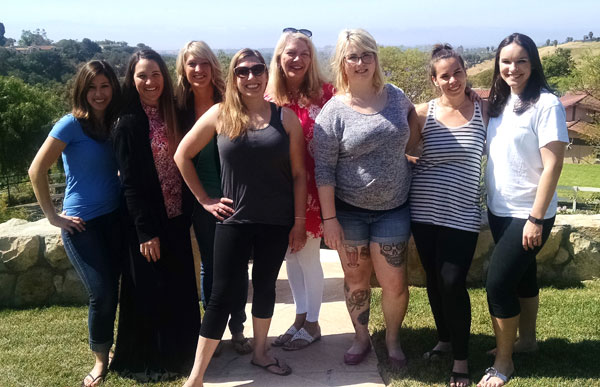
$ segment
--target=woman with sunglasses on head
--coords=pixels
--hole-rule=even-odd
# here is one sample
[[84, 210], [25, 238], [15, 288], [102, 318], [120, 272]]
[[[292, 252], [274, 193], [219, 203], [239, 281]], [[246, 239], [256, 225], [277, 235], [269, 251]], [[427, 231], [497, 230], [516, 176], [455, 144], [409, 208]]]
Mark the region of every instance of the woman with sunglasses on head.
[[304, 160], [307, 178], [306, 230], [308, 238], [304, 248], [294, 253], [288, 249], [285, 259], [288, 279], [296, 307], [296, 317], [292, 326], [272, 343], [273, 346], [282, 346], [286, 350], [296, 350], [304, 348], [320, 338], [321, 334], [318, 319], [323, 296], [324, 278], [320, 260], [320, 245], [323, 231], [317, 190], [314, 178], [313, 133], [314, 120], [323, 106], [333, 95], [334, 90], [332, 85], [325, 82], [318, 65], [316, 50], [310, 38], [312, 33], [305, 29], [286, 28], [277, 43], [270, 67], [271, 76], [267, 90], [267, 99], [280, 106], [284, 106], [294, 111], [300, 120], [303, 130], [306, 147]]
[[467, 80], [466, 69], [462, 57], [447, 44], [436, 44], [432, 51], [430, 63], [430, 74], [432, 82], [441, 93], [440, 97], [416, 106], [419, 123], [419, 139], [423, 140], [422, 154], [413, 170], [410, 195], [411, 228], [415, 242], [427, 279], [427, 291], [438, 334], [438, 343], [423, 356], [428, 360], [446, 353], [453, 353], [453, 362], [450, 383], [450, 387], [464, 387], [469, 385], [468, 362], [468, 348], [471, 320], [471, 307], [466, 285], [466, 279], [474, 253], [481, 225], [480, 192], [481, 164], [486, 135], [487, 103], [473, 102], [466, 92]]
[[173, 154], [183, 134], [176, 120], [172, 85], [166, 65], [160, 55], [151, 50], [142, 50], [133, 54], [128, 65], [123, 88], [126, 102], [114, 130], [114, 144], [127, 206], [132, 223], [129, 238], [129, 259], [125, 266], [121, 286], [121, 303], [117, 341], [111, 368], [141, 382], [159, 381], [188, 374], [191, 368], [200, 325], [200, 315], [190, 237], [191, 195], [186, 195], [183, 180], [173, 160]]
[[486, 181], [488, 197], [488, 218], [495, 245], [488, 267], [486, 285], [488, 304], [496, 339], [495, 361], [478, 384], [479, 387], [497, 387], [505, 385], [514, 371], [512, 352], [534, 351], [536, 347], [536, 321], [539, 302], [539, 290], [536, 277], [536, 256], [549, 236], [554, 223], [557, 206], [556, 186], [561, 172], [565, 149], [568, 139], [565, 110], [557, 97], [552, 94], [546, 81], [536, 45], [527, 35], [515, 33], [505, 38], [497, 48], [490, 97], [490, 119], [487, 135], [487, 154]]
[[[176, 62], [177, 81], [175, 91], [179, 118], [181, 127], [187, 131], [212, 106], [223, 101], [225, 90], [225, 84], [218, 59], [208, 45], [202, 41], [190, 41], [181, 49]], [[194, 208], [192, 219], [194, 231], [201, 255], [201, 274], [202, 302], [205, 312], [211, 295], [213, 278], [215, 226], [218, 220], [212, 213], [210, 208], [206, 210], [196, 201]], [[216, 206], [221, 200], [230, 204], [230, 200], [222, 197], [220, 175], [220, 166], [216, 138], [213, 138], [198, 154], [194, 160], [195, 169], [204, 188], [208, 195], [212, 200], [208, 206]], [[232, 342], [236, 351], [240, 354], [247, 354], [253, 351], [251, 343], [243, 334], [244, 328], [243, 324], [246, 320], [245, 308], [248, 288], [248, 275], [245, 279], [246, 286], [241, 286], [242, 290], [233, 308], [228, 325], [232, 336]]]
[[[114, 323], [118, 298], [118, 286], [122, 248], [122, 228], [119, 215], [120, 191], [116, 162], [110, 140], [110, 128], [115, 118], [120, 98], [120, 88], [114, 71], [106, 61], [93, 60], [83, 65], [76, 76], [72, 99], [73, 105], [72, 113], [65, 116], [56, 123], [32, 162], [29, 173], [36, 197], [50, 224], [60, 228], [65, 250], [87, 291], [89, 298], [88, 326], [90, 347], [95, 358], [95, 366], [82, 381], [81, 386], [96, 386], [103, 382], [108, 369], [109, 351], [113, 343]], [[62, 214], [57, 214], [51, 199], [47, 172], [61, 154], [67, 182]]]
[[408, 195], [410, 184], [410, 170], [404, 156], [411, 132], [417, 129], [415, 109], [400, 88], [383, 82], [383, 76], [378, 60], [378, 45], [369, 33], [361, 29], [342, 31], [339, 36], [333, 62], [337, 94], [322, 109], [315, 123], [315, 173], [324, 225], [325, 244], [339, 252], [344, 274], [344, 286], [347, 307], [356, 332], [352, 345], [344, 356], [344, 363], [354, 365], [363, 361], [371, 349], [368, 325], [370, 309], [370, 276], [374, 269], [383, 291], [382, 306], [387, 328], [385, 340], [390, 363], [397, 368], [405, 367], [406, 358], [401, 348], [398, 334], [407, 308], [409, 298], [406, 274], [407, 246], [410, 235], [410, 220], [408, 204]]
[[[288, 246], [295, 252], [300, 250], [306, 242], [305, 219], [306, 195], [306, 179], [304, 167], [304, 145], [300, 123], [292, 111], [264, 100], [264, 93], [269, 79], [263, 56], [257, 51], [243, 48], [234, 55], [230, 64], [224, 102], [213, 106], [199, 119], [182, 141], [175, 155], [175, 160], [184, 178], [197, 200], [221, 222], [216, 225], [213, 288], [200, 333], [194, 367], [185, 386], [201, 386], [207, 366], [223, 334], [233, 302], [242, 291], [249, 258], [253, 257], [252, 280], [254, 290], [252, 308], [254, 335], [254, 351], [251, 363], [277, 375], [291, 374], [291, 367], [267, 353], [266, 341], [275, 302], [275, 283]], [[221, 199], [215, 207], [194, 170], [192, 159], [216, 134], [219, 151], [223, 197], [231, 200]]]

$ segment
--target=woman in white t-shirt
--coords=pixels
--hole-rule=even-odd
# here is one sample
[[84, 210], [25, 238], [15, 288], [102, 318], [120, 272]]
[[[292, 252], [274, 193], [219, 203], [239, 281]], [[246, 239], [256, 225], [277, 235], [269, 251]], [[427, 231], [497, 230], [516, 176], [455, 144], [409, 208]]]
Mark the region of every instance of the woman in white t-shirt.
[[[496, 246], [490, 260], [486, 283], [488, 304], [496, 337], [495, 361], [478, 384], [478, 387], [496, 387], [505, 385], [514, 371], [511, 353], [532, 351], [536, 349], [535, 328], [539, 300], [536, 276], [536, 256], [548, 237], [554, 223], [557, 204], [556, 187], [562, 168], [565, 146], [568, 141], [565, 110], [558, 98], [551, 93], [545, 78], [536, 45], [530, 38], [522, 34], [514, 33], [503, 40], [498, 47], [490, 96], [490, 120], [488, 125], [487, 142], [488, 162], [486, 172], [486, 180], [488, 195], [488, 215], [490, 227]], [[519, 330], [519, 339], [515, 340]]]

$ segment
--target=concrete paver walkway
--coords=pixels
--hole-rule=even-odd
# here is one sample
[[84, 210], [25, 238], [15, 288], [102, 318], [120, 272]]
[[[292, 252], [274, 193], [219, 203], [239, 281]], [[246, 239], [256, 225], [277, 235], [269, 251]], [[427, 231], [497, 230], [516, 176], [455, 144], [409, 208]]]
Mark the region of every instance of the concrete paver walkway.
[[[351, 344], [354, 330], [346, 308], [343, 292], [343, 273], [336, 251], [321, 250], [321, 260], [325, 276], [325, 286], [320, 318], [322, 336], [321, 340], [302, 350], [290, 352], [277, 348], [270, 349], [273, 355], [286, 361], [294, 369], [290, 376], [277, 376], [250, 364], [251, 355], [238, 355], [232, 347], [228, 330], [224, 337], [224, 347], [220, 356], [212, 359], [205, 377], [205, 387], [254, 386], [268, 387], [273, 386], [299, 387], [312, 386], [349, 386], [372, 387], [385, 386], [377, 369], [377, 360], [373, 350], [364, 362], [355, 366], [344, 365], [343, 354]], [[293, 323], [295, 316], [295, 308], [287, 279], [284, 262], [277, 281], [277, 297], [274, 314], [269, 333], [269, 343], [285, 331]], [[246, 309], [248, 320], [245, 325], [245, 336], [252, 337], [251, 310], [251, 289], [248, 303]]]

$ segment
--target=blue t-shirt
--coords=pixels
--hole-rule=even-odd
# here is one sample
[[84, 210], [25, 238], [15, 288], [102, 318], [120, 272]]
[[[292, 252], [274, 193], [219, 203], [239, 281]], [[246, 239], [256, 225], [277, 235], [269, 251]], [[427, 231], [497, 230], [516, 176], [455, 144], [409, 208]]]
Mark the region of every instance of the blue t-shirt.
[[63, 208], [68, 215], [81, 217], [85, 221], [89, 220], [114, 211], [119, 206], [120, 184], [117, 173], [118, 169], [116, 161], [110, 141], [99, 142], [86, 135], [77, 119], [70, 114], [60, 118], [48, 135], [67, 144], [62, 153], [62, 157], [66, 178], [66, 187]]

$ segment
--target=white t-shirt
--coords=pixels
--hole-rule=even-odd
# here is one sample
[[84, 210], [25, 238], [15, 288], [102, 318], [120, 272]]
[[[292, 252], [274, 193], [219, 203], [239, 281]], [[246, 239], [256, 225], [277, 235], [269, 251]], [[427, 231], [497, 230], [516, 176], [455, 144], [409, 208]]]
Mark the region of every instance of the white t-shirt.
[[[543, 169], [541, 154], [539, 149], [551, 142], [556, 141], [568, 143], [568, 135], [565, 109], [557, 97], [548, 92], [542, 92], [537, 102], [521, 115], [516, 115], [513, 110], [519, 96], [511, 95], [501, 115], [490, 119], [487, 132], [487, 148], [488, 160], [486, 170], [487, 200], [489, 208], [493, 215], [526, 219], [529, 215], [534, 202], [538, 185]], [[555, 192], [544, 217], [546, 219], [555, 216], [557, 204], [557, 196]]]

